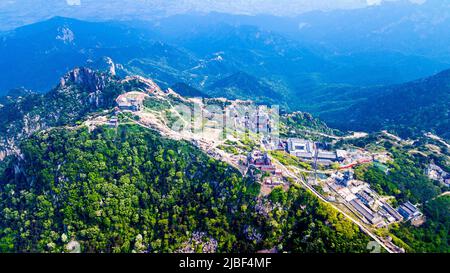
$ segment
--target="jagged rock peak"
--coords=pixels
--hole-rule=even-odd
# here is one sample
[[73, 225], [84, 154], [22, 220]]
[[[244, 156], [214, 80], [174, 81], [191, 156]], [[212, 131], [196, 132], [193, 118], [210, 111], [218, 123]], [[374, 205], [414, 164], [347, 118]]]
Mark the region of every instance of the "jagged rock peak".
[[60, 87], [63, 88], [69, 84], [74, 84], [82, 86], [90, 92], [94, 92], [100, 90], [101, 90], [105, 87], [108, 80], [108, 76], [85, 67], [76, 68], [66, 74], [60, 81]]
[[114, 61], [109, 57], [105, 57], [105, 61], [108, 66], [108, 71], [110, 75], [115, 76], [116, 74], [116, 70]]

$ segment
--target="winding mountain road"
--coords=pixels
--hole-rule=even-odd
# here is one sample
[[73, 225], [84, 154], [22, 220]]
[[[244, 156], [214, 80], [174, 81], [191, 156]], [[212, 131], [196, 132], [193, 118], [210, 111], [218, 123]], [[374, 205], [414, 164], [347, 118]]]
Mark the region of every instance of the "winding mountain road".
[[[319, 193], [312, 187], [307, 183], [305, 182], [303, 178], [299, 178], [299, 175], [302, 171], [296, 167], [290, 166], [295, 169], [297, 174], [296, 174], [291, 171], [278, 161], [274, 159], [274, 164], [278, 167], [283, 170], [285, 176], [290, 177], [310, 191], [318, 198], [329, 205], [334, 209], [338, 211], [355, 224], [365, 233], [369, 236], [383, 248], [390, 253], [400, 253], [395, 245], [391, 245], [391, 247], [388, 247], [385, 242], [384, 242], [372, 232], [359, 222], [346, 213], [336, 206], [328, 201]], [[127, 117], [130, 121], [144, 128], [161, 133], [160, 131], [150, 126], [145, 125], [137, 121]], [[220, 153], [222, 161], [226, 162], [235, 167], [236, 166], [229, 156], [225, 156], [225, 152]]]
[[[366, 228], [366, 227], [336, 206], [328, 201], [319, 193], [312, 187], [307, 183], [305, 182], [303, 178], [299, 178], [298, 175], [294, 174], [287, 168], [279, 162], [276, 162], [276, 165], [284, 170], [285, 175], [293, 179], [298, 183], [301, 183], [305, 188], [309, 190], [318, 198], [322, 201], [326, 203], [341, 213], [355, 224], [365, 233], [369, 236], [388, 252], [391, 253], [400, 253], [400, 251], [397, 251], [390, 248], [379, 238], [372, 232]], [[293, 168], [298, 172], [302, 172], [298, 168], [291, 166]], [[393, 248], [395, 246], [390, 246]]]

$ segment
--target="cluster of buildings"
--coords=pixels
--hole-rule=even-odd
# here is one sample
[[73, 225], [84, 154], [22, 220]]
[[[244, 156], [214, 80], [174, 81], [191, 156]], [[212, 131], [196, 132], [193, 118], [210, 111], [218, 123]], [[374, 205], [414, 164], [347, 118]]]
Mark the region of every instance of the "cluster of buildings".
[[253, 166], [260, 170], [264, 172], [268, 172], [272, 174], [281, 176], [282, 174], [281, 170], [277, 169], [266, 152], [257, 151], [253, 151], [248, 154], [247, 159], [247, 166]]
[[124, 93], [118, 96], [115, 101], [117, 105], [115, 108], [115, 112], [113, 116], [108, 120], [107, 125], [111, 127], [117, 127], [119, 123], [118, 115], [120, 111], [127, 112], [137, 112], [142, 110], [143, 106], [143, 102], [148, 95], [142, 92], [133, 91], [133, 92]]
[[264, 153], [260, 151], [253, 151], [248, 154], [247, 159], [247, 165], [250, 166], [254, 166], [262, 171], [269, 171], [267, 172], [275, 171], [276, 169], [267, 153]]
[[343, 199], [347, 206], [363, 218], [363, 220], [367, 223], [377, 227], [382, 227], [396, 222], [407, 221], [414, 219], [417, 219], [423, 215], [418, 208], [409, 202], [402, 205], [397, 209], [395, 209], [389, 204], [383, 200], [373, 191], [368, 183], [353, 179], [353, 173], [350, 169], [344, 172], [337, 172], [328, 179], [328, 185], [337, 195]]
[[383, 225], [383, 219], [379, 213], [375, 212], [361, 201], [361, 200], [356, 198], [350, 201], [350, 205], [367, 220], [369, 221], [369, 223], [375, 226], [380, 227]]
[[342, 161], [344, 158], [339, 158], [336, 151], [329, 151], [320, 148], [326, 146], [326, 144], [316, 143], [312, 141], [308, 140], [299, 139], [293, 138], [287, 139], [287, 151], [292, 155], [304, 160], [310, 161], [314, 161], [321, 164], [326, 165], [330, 165], [334, 162]]
[[120, 110], [125, 111], [129, 111], [133, 112], [140, 111], [141, 107], [141, 104], [138, 100], [134, 98], [130, 98], [123, 96], [119, 96], [116, 101], [118, 106]]
[[306, 161], [313, 161], [323, 165], [330, 165], [335, 162], [340, 164], [340, 169], [344, 170], [346, 169], [350, 169], [358, 165], [367, 163], [376, 162], [384, 163], [390, 160], [389, 154], [372, 154], [366, 151], [359, 149], [346, 150], [338, 149], [332, 152], [328, 147], [329, 145], [325, 143], [315, 142], [308, 140], [294, 138], [290, 138], [285, 141], [280, 140], [274, 141], [263, 140], [264, 145], [271, 150], [285, 150], [290, 154]]
[[142, 92], [138, 92], [134, 91], [136, 92], [129, 92], [121, 95], [117, 97], [116, 102], [119, 109], [123, 111], [135, 112], [140, 111], [143, 107], [143, 103], [144, 99], [150, 95], [147, 94]]
[[389, 204], [385, 202], [383, 202], [380, 211], [381, 215], [385, 217], [389, 222], [389, 223], [398, 222], [402, 221], [403, 219], [402, 215]]
[[266, 150], [273, 151], [286, 151], [287, 149], [287, 143], [284, 141], [282, 139], [269, 136], [267, 137], [262, 139], [262, 144], [265, 148]]
[[270, 158], [267, 153], [259, 151], [253, 151], [248, 154], [247, 159], [247, 166], [250, 167], [252, 166], [259, 170], [263, 172], [270, 173], [271, 175], [263, 178], [263, 184], [274, 186], [283, 184], [282, 171], [276, 168], [276, 167], [272, 162]]
[[450, 187], [450, 173], [445, 172], [442, 168], [437, 165], [433, 164], [430, 164], [430, 165], [426, 171], [427, 176], [431, 179], [434, 180], [438, 181], [445, 185]]
[[374, 162], [374, 156], [369, 153], [368, 152], [361, 149], [352, 149], [350, 150], [337, 150], [336, 152], [338, 156], [341, 160], [341, 165], [340, 169], [344, 170], [353, 168], [358, 165]]
[[366, 222], [375, 226], [383, 226], [385, 223], [382, 214], [378, 213], [379, 203], [378, 196], [372, 191], [367, 183], [353, 179], [353, 172], [349, 170], [344, 172], [338, 172], [332, 175], [329, 180], [329, 187], [335, 191], [349, 206], [366, 220]]
[[384, 164], [392, 160], [388, 153], [371, 153], [362, 149], [354, 149], [346, 150], [338, 149], [333, 151], [329, 149], [329, 144], [302, 139], [294, 138], [290, 138], [286, 140], [278, 139], [273, 139], [269, 137], [263, 139], [262, 142], [263, 146], [268, 150], [277, 150], [284, 151], [305, 161], [313, 162], [327, 166], [336, 163], [340, 163], [340, 169], [343, 170], [351, 169], [358, 165], [375, 162], [374, 163], [387, 170]]
[[231, 118], [235, 130], [238, 128], [259, 134], [259, 133], [266, 134], [270, 134], [275, 128], [276, 124], [273, 120], [273, 116], [274, 114], [271, 109], [261, 106], [249, 107], [243, 106], [241, 107], [231, 106], [227, 109], [228, 113], [225, 115]]
[[423, 215], [421, 211], [414, 205], [410, 202], [409, 201], [405, 203], [398, 208], [398, 212], [403, 216], [406, 221], [407, 221], [419, 218], [420, 217]]

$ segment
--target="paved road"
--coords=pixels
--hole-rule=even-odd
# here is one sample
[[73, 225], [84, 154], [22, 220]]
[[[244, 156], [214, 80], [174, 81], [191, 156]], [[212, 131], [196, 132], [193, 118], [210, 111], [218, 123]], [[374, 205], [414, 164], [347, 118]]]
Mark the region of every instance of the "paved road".
[[358, 225], [361, 230], [368, 235], [379, 244], [387, 251], [390, 253], [395, 253], [395, 252], [386, 246], [384, 242], [383, 242], [374, 234], [364, 226], [339, 208], [322, 197], [320, 193], [319, 193], [302, 179], [299, 179], [299, 177], [290, 171], [283, 165], [278, 162], [279, 167], [280, 167], [284, 170], [285, 174], [286, 175], [292, 178], [297, 182], [299, 182], [305, 187], [315, 194], [318, 198], [332, 207], [341, 213], [350, 220], [357, 225]]
[[297, 131], [325, 137], [332, 139], [336, 141], [341, 140], [347, 140], [363, 138], [368, 136], [368, 134], [364, 132], [354, 132], [353, 134], [344, 136], [340, 136], [330, 135], [325, 133], [307, 130], [297, 129]]
[[444, 145], [448, 148], [450, 149], [450, 145], [443, 139], [437, 136], [430, 133], [426, 133], [425, 136], [431, 139], [438, 141]]
[[[322, 201], [328, 204], [335, 209], [341, 213], [359, 227], [362, 231], [368, 235], [381, 246], [390, 253], [395, 253], [391, 249], [386, 246], [384, 242], [383, 242], [374, 234], [360, 223], [336, 206], [325, 199], [312, 187], [308, 184], [302, 179], [301, 179], [290, 171], [283, 165], [277, 161], [279, 167], [284, 170], [285, 175], [289, 176], [297, 182], [300, 182], [304, 187], [308, 189]], [[148, 129], [158, 132], [158, 130], [149, 126], [144, 125], [130, 118], [128, 119], [136, 124]], [[234, 166], [234, 164], [227, 156], [223, 156], [222, 160]], [[301, 171], [297, 168], [297, 173]]]

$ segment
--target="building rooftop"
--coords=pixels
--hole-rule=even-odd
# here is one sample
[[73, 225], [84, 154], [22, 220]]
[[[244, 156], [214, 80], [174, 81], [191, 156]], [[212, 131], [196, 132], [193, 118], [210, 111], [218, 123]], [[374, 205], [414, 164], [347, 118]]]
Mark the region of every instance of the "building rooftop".
[[398, 221], [404, 220], [403, 219], [402, 215], [397, 212], [393, 207], [388, 204], [384, 202], [383, 201], [382, 206], [391, 216], [392, 216]]
[[420, 216], [422, 214], [418, 208], [408, 201], [399, 207], [398, 211], [401, 215], [409, 220], [410, 219], [414, 217]]
[[292, 138], [288, 140], [288, 148], [290, 152], [294, 152], [313, 153], [315, 149], [314, 144], [312, 141], [299, 139], [292, 139]]
[[344, 150], [338, 150], [340, 149], [336, 150], [336, 153], [337, 157], [342, 158], [344, 158], [348, 156], [348, 152]]
[[369, 208], [365, 205], [358, 199], [353, 199], [355, 200], [350, 201], [350, 204], [361, 214], [370, 222], [375, 225], [380, 223], [382, 220], [382, 219], [379, 214], [375, 213]]
[[356, 196], [364, 203], [370, 204], [374, 202], [376, 200], [366, 192], [365, 191], [361, 191], [361, 192], [356, 193]]
[[319, 151], [318, 154], [318, 158], [320, 159], [335, 160], [337, 157], [335, 152], [321, 151]]

